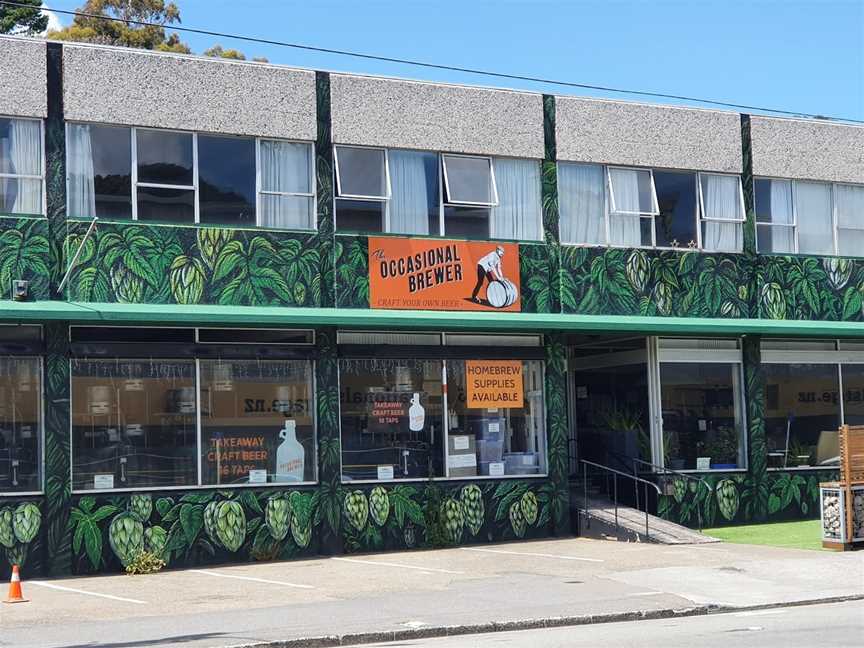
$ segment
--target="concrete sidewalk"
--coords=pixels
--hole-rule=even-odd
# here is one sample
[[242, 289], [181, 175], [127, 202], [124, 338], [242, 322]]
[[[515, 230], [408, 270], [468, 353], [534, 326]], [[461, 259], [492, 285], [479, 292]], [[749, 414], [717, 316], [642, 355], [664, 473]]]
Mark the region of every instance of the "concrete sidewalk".
[[373, 555], [344, 556], [298, 562], [264, 563], [196, 570], [169, 571], [149, 576], [112, 576], [24, 582], [24, 592], [31, 603], [0, 607], [0, 645], [27, 648], [119, 646], [179, 646], [197, 648], [324, 637], [328, 640], [289, 645], [332, 645], [353, 643], [359, 634], [364, 641], [397, 637], [400, 631], [445, 635], [475, 629], [534, 627], [615, 619], [615, 615], [652, 618], [683, 610], [706, 612], [717, 606], [736, 608], [864, 596], [864, 554], [847, 554], [724, 544], [670, 546], [620, 543], [579, 538]]

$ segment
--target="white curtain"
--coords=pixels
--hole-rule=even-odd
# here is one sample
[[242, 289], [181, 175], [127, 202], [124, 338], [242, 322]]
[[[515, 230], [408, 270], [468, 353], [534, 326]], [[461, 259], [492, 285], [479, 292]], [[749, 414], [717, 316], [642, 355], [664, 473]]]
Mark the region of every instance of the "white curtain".
[[541, 190], [540, 163], [535, 160], [504, 158], [494, 158], [493, 165], [498, 196], [498, 206], [491, 209], [491, 237], [499, 239], [524, 240], [542, 240], [541, 211]]
[[799, 252], [810, 254], [834, 254], [833, 222], [831, 204], [831, 185], [827, 183], [795, 181], [795, 202], [797, 217]]
[[[21, 175], [42, 176], [42, 142], [40, 121], [11, 119], [9, 123], [9, 133], [8, 148], [9, 160], [3, 172]], [[38, 178], [19, 178], [6, 179], [4, 190], [7, 208], [11, 207], [10, 211], [17, 214], [28, 214], [39, 215], [43, 214], [42, 203], [42, 180]], [[14, 202], [9, 201], [14, 192]]]
[[638, 247], [642, 245], [641, 230], [641, 217], [637, 214], [622, 214], [616, 212], [652, 212], [651, 206], [644, 199], [640, 201], [640, 180], [639, 173], [648, 173], [638, 171], [634, 169], [608, 169], [610, 182], [614, 196], [615, 211], [610, 213], [610, 244]]
[[68, 212], [71, 217], [94, 217], [96, 213], [93, 158], [90, 131], [90, 126], [81, 124], [70, 124], [68, 128], [67, 153], [68, 203]]
[[599, 165], [560, 163], [558, 167], [558, 187], [560, 222], [560, 237], [562, 243], [584, 243], [605, 244], [606, 240], [605, 224], [604, 181], [603, 167]]
[[838, 229], [842, 230], [838, 232], [838, 252], [842, 255], [855, 255], [860, 256], [864, 245], [864, 186], [837, 184], [834, 188], [834, 195]]
[[260, 143], [260, 225], [267, 227], [291, 229], [313, 229], [311, 168], [312, 170], [312, 154], [310, 145], [279, 141], [263, 140]]
[[[426, 164], [429, 154], [420, 152], [397, 150], [389, 150], [389, 161], [391, 184], [391, 197], [389, 203], [389, 231], [395, 233], [425, 235], [429, 234], [429, 200], [426, 170]], [[437, 195], [434, 202], [437, 203]]]
[[770, 219], [771, 224], [789, 225], [788, 227], [768, 226], [758, 226], [757, 229], [761, 237], [767, 229], [769, 233], [768, 243], [764, 245], [760, 238], [759, 245], [759, 251], [783, 253], [795, 251], [794, 238], [794, 228], [790, 226], [794, 223], [792, 195], [792, 183], [788, 180], [770, 180]]
[[710, 220], [704, 221], [703, 240], [703, 249], [710, 251], [741, 252], [743, 248], [743, 214], [739, 189], [739, 178], [734, 176], [704, 174], [700, 176], [702, 187], [702, 195], [704, 206], [703, 217], [707, 219], [736, 220], [740, 222], [719, 222]]

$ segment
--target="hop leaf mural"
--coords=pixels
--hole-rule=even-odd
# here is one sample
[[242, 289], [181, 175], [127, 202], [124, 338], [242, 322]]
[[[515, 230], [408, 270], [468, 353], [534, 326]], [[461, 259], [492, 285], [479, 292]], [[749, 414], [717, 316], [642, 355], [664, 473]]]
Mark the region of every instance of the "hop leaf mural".
[[145, 523], [149, 521], [153, 508], [152, 497], [148, 494], [133, 494], [130, 499], [128, 510], [137, 515], [140, 520]]
[[288, 500], [280, 496], [270, 496], [267, 501], [265, 512], [265, 523], [273, 539], [279, 541], [284, 539], [287, 535], [291, 526], [291, 508]]
[[206, 271], [205, 264], [199, 259], [181, 255], [172, 262], [169, 275], [172, 295], [178, 304], [192, 304], [199, 303], [204, 293], [204, 288], [206, 280]]
[[244, 542], [246, 534], [246, 519], [244, 509], [237, 501], [221, 501], [215, 511], [215, 530], [220, 543], [230, 552], [236, 552]]
[[477, 485], [472, 484], [463, 487], [460, 494], [460, 498], [464, 514], [465, 522], [472, 536], [476, 536], [482, 526], [485, 515], [485, 509], [482, 492]]
[[390, 510], [390, 501], [387, 491], [382, 487], [374, 487], [370, 494], [369, 503], [370, 514], [373, 520], [378, 526], [382, 526], [386, 523]]
[[129, 512], [123, 512], [114, 517], [109, 527], [109, 543], [114, 553], [124, 567], [144, 550], [144, 527], [137, 515]]
[[351, 525], [358, 531], [362, 531], [366, 524], [369, 511], [368, 503], [365, 495], [362, 491], [356, 490], [345, 495], [344, 508], [346, 517]]
[[13, 529], [16, 539], [20, 542], [25, 544], [31, 542], [35, 537], [38, 532], [41, 521], [41, 513], [38, 507], [32, 503], [24, 503], [16, 507], [13, 518]]

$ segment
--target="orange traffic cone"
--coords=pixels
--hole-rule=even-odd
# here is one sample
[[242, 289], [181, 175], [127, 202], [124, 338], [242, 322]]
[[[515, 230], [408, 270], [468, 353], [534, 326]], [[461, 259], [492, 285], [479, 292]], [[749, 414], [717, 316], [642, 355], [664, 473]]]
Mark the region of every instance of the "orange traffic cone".
[[13, 564], [8, 597], [3, 603], [15, 603], [28, 602], [28, 599], [24, 599], [23, 597], [19, 572], [19, 567]]

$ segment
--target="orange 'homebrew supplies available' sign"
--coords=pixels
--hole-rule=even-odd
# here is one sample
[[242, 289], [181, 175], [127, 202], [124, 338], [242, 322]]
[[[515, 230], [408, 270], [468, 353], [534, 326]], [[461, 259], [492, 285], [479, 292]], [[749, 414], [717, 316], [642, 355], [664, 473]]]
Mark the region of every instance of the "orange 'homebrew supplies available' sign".
[[430, 240], [395, 237], [369, 237], [369, 252], [370, 308], [389, 309], [499, 311], [521, 311], [520, 292], [519, 246], [512, 243]]
[[521, 408], [524, 404], [524, 391], [522, 371], [522, 362], [518, 360], [467, 360], [465, 364], [467, 389], [467, 408]]

